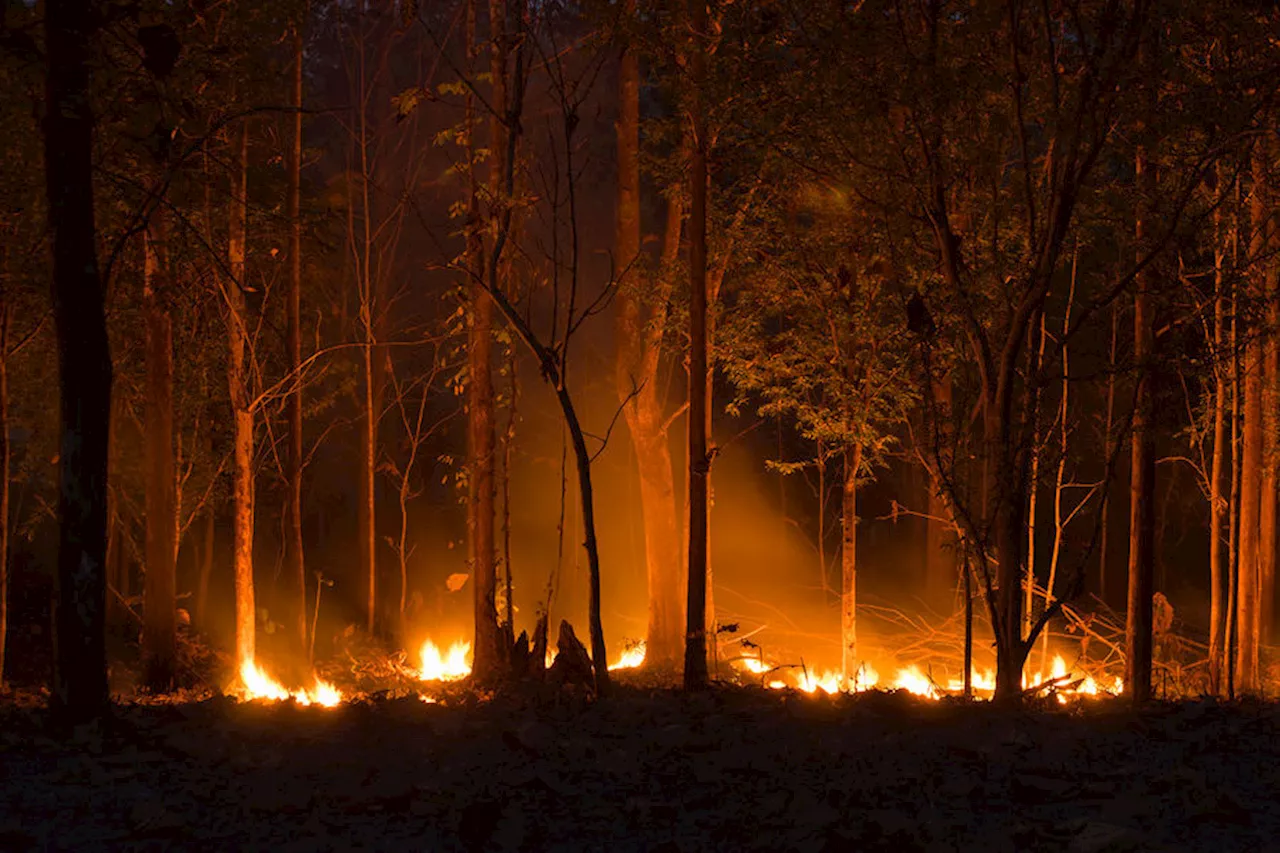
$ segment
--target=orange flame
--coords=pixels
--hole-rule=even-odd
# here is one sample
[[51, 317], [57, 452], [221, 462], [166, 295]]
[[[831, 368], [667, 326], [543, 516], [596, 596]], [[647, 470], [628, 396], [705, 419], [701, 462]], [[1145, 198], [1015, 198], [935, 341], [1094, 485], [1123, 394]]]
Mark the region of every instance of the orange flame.
[[470, 653], [470, 644], [464, 641], [454, 642], [444, 654], [430, 639], [423, 643], [420, 652], [420, 668], [417, 676], [423, 681], [455, 681], [467, 677], [471, 671], [471, 666], [467, 659]]
[[303, 706], [318, 705], [324, 707], [334, 707], [341, 703], [343, 696], [335, 686], [316, 677], [315, 684], [311, 691], [305, 690], [289, 691], [269, 676], [250, 659], [242, 663], [239, 672], [241, 682], [243, 686], [242, 696], [247, 700], [285, 701], [291, 699]]

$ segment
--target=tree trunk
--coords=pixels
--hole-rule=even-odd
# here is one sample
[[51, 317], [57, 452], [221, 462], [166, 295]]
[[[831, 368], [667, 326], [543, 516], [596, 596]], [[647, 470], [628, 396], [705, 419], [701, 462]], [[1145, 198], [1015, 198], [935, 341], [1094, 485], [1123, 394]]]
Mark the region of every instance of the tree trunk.
[[[953, 606], [957, 579], [957, 564], [954, 551], [955, 539], [946, 521], [949, 511], [942, 493], [942, 484], [938, 482], [935, 474], [929, 479], [928, 516], [926, 527], [925, 579], [926, 596], [930, 605], [947, 608]], [[952, 385], [947, 377], [934, 384], [934, 407], [949, 414], [952, 395]]]
[[1262, 253], [1254, 261], [1261, 261], [1266, 330], [1263, 336], [1263, 389], [1262, 394], [1263, 424], [1263, 470], [1260, 488], [1260, 525], [1257, 621], [1257, 647], [1271, 643], [1273, 638], [1274, 600], [1277, 553], [1277, 457], [1280, 446], [1276, 439], [1280, 418], [1280, 351], [1276, 331], [1280, 324], [1280, 293], [1277, 286], [1280, 263], [1276, 258], [1278, 229], [1274, 220], [1276, 213], [1273, 194], [1271, 169], [1278, 155], [1275, 132], [1270, 132], [1256, 144], [1262, 149], [1262, 179], [1254, 190], [1266, 212], [1261, 224]]
[[[478, 183], [473, 165], [470, 170], [468, 233], [468, 255], [471, 274], [468, 339], [469, 378], [467, 392], [468, 434], [468, 560], [473, 576], [475, 635], [473, 646], [473, 673], [479, 680], [490, 680], [497, 676], [502, 655], [495, 599], [496, 576], [495, 558], [494, 406], [491, 368], [492, 334], [492, 302], [485, 292], [485, 266]], [[473, 94], [467, 93], [465, 118], [470, 163], [474, 164], [476, 122]], [[475, 0], [468, 7], [468, 51], [473, 63], [476, 56], [475, 27]], [[497, 149], [499, 130], [491, 140], [490, 149], [493, 156], [501, 156]], [[504, 110], [504, 104], [493, 104], [495, 110]]]
[[1111, 322], [1103, 444], [1104, 476], [1107, 481], [1103, 485], [1103, 494], [1100, 509], [1098, 596], [1105, 606], [1112, 600], [1109, 589], [1111, 574], [1108, 570], [1112, 548], [1111, 520], [1116, 504], [1110, 494], [1112, 471], [1111, 461], [1116, 449], [1116, 441], [1113, 435], [1116, 392], [1117, 350], [1119, 335], [1119, 301], [1112, 303], [1110, 322]]
[[155, 692], [172, 688], [176, 666], [176, 519], [173, 417], [173, 352], [171, 320], [166, 302], [167, 278], [167, 255], [162, 215], [157, 212], [152, 220], [152, 228], [145, 232], [144, 299], [146, 314], [146, 398], [145, 411], [146, 453], [146, 570], [144, 582], [144, 619], [143, 642], [144, 682]]
[[[1136, 704], [1148, 701], [1151, 695], [1152, 652], [1152, 602], [1154, 575], [1154, 450], [1152, 376], [1154, 309], [1150, 295], [1155, 283], [1149, 268], [1137, 275], [1134, 302], [1134, 360], [1137, 371], [1132, 432], [1132, 451], [1126, 644], [1125, 693]], [[1140, 148], [1137, 157], [1136, 174], [1140, 192], [1146, 193], [1153, 183], [1145, 151]], [[1145, 217], [1145, 203], [1140, 201], [1135, 226], [1135, 244], [1140, 252], [1145, 251], [1147, 223]]]
[[1213, 443], [1210, 476], [1210, 607], [1208, 691], [1217, 696], [1222, 688], [1224, 591], [1226, 574], [1223, 563], [1224, 528], [1227, 518], [1227, 507], [1224, 490], [1227, 433], [1226, 428], [1226, 400], [1227, 384], [1223, 359], [1226, 341], [1224, 331], [1226, 312], [1224, 285], [1224, 259], [1221, 216], [1221, 182], [1223, 178], [1219, 172], [1219, 186], [1215, 196], [1214, 231], [1214, 271], [1213, 369], [1214, 373]]
[[[646, 323], [635, 295], [636, 280], [646, 273], [641, 254], [639, 134], [639, 64], [637, 52], [627, 47], [621, 57], [617, 132], [618, 164], [618, 214], [615, 261], [622, 284], [617, 294], [616, 347], [616, 387], [637, 456], [648, 587], [648, 621], [645, 664], [657, 670], [678, 669], [683, 651], [683, 566], [669, 438], [664, 426], [658, 375], [666, 311], [664, 286], [656, 296], [657, 303]], [[678, 249], [682, 215], [681, 201], [676, 194], [668, 203], [667, 237], [663, 265], [669, 265]], [[628, 0], [627, 15], [635, 17], [635, 0]]]
[[228, 375], [230, 398], [233, 412], [234, 458], [233, 494], [233, 566], [235, 597], [235, 644], [237, 668], [254, 661], [256, 616], [253, 568], [254, 518], [254, 486], [253, 477], [254, 437], [246, 349], [248, 342], [248, 312], [243, 288], [246, 271], [245, 237], [247, 210], [247, 181], [248, 125], [242, 122], [238, 140], [232, 147], [233, 186], [229, 202], [228, 265], [231, 280], [227, 284], [229, 344]]
[[372, 635], [377, 627], [377, 525], [375, 479], [377, 460], [378, 405], [375, 372], [375, 350], [377, 342], [375, 331], [375, 316], [382, 306], [376, 304], [373, 267], [375, 250], [373, 201], [370, 186], [372, 179], [369, 157], [368, 99], [365, 75], [366, 47], [362, 37], [357, 58], [359, 103], [357, 119], [361, 183], [361, 223], [363, 232], [358, 260], [360, 301], [362, 397], [361, 401], [359, 499], [358, 510], [359, 562], [364, 588], [365, 629]]
[[301, 348], [302, 228], [300, 203], [301, 197], [303, 65], [302, 17], [294, 27], [294, 61], [293, 102], [296, 110], [293, 121], [293, 135], [288, 180], [288, 215], [290, 222], [290, 268], [287, 307], [287, 353], [289, 374], [292, 378], [287, 403], [286, 503], [288, 512], [285, 539], [285, 572], [287, 605], [282, 619], [298, 654], [302, 655], [307, 647], [307, 623], [305, 561], [302, 531], [302, 473], [303, 461]]
[[[1261, 587], [1264, 567], [1269, 562], [1261, 551], [1268, 541], [1274, 546], [1274, 537], [1265, 535], [1263, 525], [1266, 518], [1265, 429], [1271, 417], [1264, 414], [1264, 385], [1269, 334], [1256, 328], [1245, 346], [1244, 366], [1244, 413], [1241, 485], [1239, 586], [1237, 598], [1237, 619], [1238, 643], [1236, 669], [1238, 689], [1246, 693], [1256, 693], [1260, 688], [1258, 668], [1261, 633]], [[1260, 142], [1254, 145], [1252, 160], [1253, 191], [1250, 204], [1251, 236], [1249, 246], [1250, 276], [1255, 297], [1265, 297], [1268, 288], [1265, 255], [1267, 244], [1268, 218], [1273, 214], [1268, 208], [1267, 166], [1264, 146]]]
[[[7, 293], [0, 291], [0, 692], [3, 692], [8, 620], [8, 594], [9, 580], [8, 565], [10, 528], [9, 523], [11, 450], [9, 442], [9, 395], [8, 372], [10, 312]], [[6, 267], [9, 256], [6, 250]]]
[[857, 521], [856, 482], [861, 460], [861, 448], [856, 445], [845, 450], [842, 498], [842, 543], [841, 628], [843, 685], [853, 686], [858, 665], [856, 638], [856, 525]]
[[694, 0], [688, 5], [692, 28], [691, 67], [692, 156], [690, 174], [691, 213], [689, 222], [690, 324], [689, 411], [688, 415], [689, 515], [688, 580], [684, 672], [685, 689], [700, 689], [708, 685], [706, 617], [708, 550], [708, 485], [710, 461], [707, 448], [708, 376], [707, 351], [707, 279], [706, 250], [707, 202], [706, 123], [701, 100], [706, 73], [705, 38], [707, 27], [707, 10], [702, 0]]
[[89, 720], [107, 712], [108, 702], [104, 625], [108, 442], [112, 371], [105, 318], [102, 284], [96, 254], [92, 166], [93, 118], [91, 110], [90, 41], [99, 16], [90, 0], [49, 0], [45, 7], [46, 105], [43, 133], [49, 222], [53, 256], [52, 294], [58, 346], [61, 417], [59, 465], [59, 544], [53, 617], [55, 654], [51, 709], [66, 721]]

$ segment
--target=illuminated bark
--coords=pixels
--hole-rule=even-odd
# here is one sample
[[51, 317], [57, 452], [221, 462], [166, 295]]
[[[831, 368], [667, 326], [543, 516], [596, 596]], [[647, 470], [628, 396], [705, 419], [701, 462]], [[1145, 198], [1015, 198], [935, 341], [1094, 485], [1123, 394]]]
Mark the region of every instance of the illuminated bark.
[[176, 551], [177, 547], [173, 407], [173, 352], [171, 318], [166, 304], [167, 266], [163, 215], [158, 211], [153, 217], [151, 229], [145, 232], [144, 299], [146, 318], [146, 394], [145, 414], [146, 452], [146, 521], [143, 644], [144, 680], [152, 690], [166, 690], [172, 687], [176, 664]]
[[90, 0], [50, 0], [45, 5], [46, 105], [43, 136], [52, 261], [52, 292], [58, 352], [61, 413], [59, 463], [59, 543], [54, 604], [54, 668], [51, 707], [58, 716], [69, 721], [93, 719], [106, 712], [108, 704], [104, 626], [107, 477], [112, 370], [105, 318], [102, 282], [96, 254], [92, 162], [94, 120], [90, 106], [90, 40], [101, 15]]
[[247, 206], [247, 176], [248, 126], [242, 123], [238, 141], [233, 143], [231, 153], [233, 182], [229, 203], [228, 268], [230, 279], [227, 283], [229, 354], [227, 369], [230, 397], [233, 413], [233, 541], [232, 556], [235, 598], [235, 645], [237, 665], [253, 661], [255, 653], [255, 599], [253, 569], [254, 511], [253, 459], [254, 453], [253, 415], [249, 393], [246, 348], [248, 344], [248, 312], [243, 288], [246, 270], [245, 237]]
[[706, 226], [707, 222], [707, 151], [706, 124], [701, 97], [706, 75], [705, 39], [707, 28], [707, 6], [700, 0], [693, 0], [689, 5], [692, 30], [690, 57], [691, 72], [692, 152], [690, 175], [691, 213], [689, 223], [690, 333], [688, 438], [689, 500], [688, 591], [687, 595], [684, 682], [686, 689], [700, 689], [707, 685], [707, 626], [706, 622], [708, 551], [708, 485], [710, 462], [707, 445], [708, 377]]
[[1263, 413], [1263, 469], [1260, 487], [1260, 535], [1256, 647], [1273, 641], [1275, 580], [1277, 559], [1277, 468], [1280, 445], [1276, 434], [1280, 426], [1280, 347], [1277, 340], [1277, 330], [1280, 326], [1280, 289], [1276, 286], [1280, 268], [1275, 255], [1278, 249], [1275, 204], [1271, 171], [1277, 155], [1276, 135], [1270, 131], [1256, 146], [1262, 149], [1262, 179], [1254, 189], [1265, 211], [1261, 224], [1262, 255], [1254, 257], [1262, 263], [1261, 276], [1263, 286], [1264, 314], [1262, 407]]
[[302, 532], [302, 471], [303, 465], [301, 343], [302, 236], [301, 201], [303, 54], [302, 24], [300, 19], [294, 30], [293, 133], [288, 172], [288, 217], [290, 221], [290, 263], [287, 308], [287, 360], [291, 384], [287, 401], [287, 444], [285, 460], [287, 482], [285, 548], [285, 569], [286, 604], [283, 622], [299, 655], [307, 648], [305, 559]]
[[855, 445], [844, 452], [844, 475], [842, 491], [842, 536], [841, 635], [843, 684], [853, 686], [858, 666], [857, 657], [856, 613], [857, 596], [856, 591], [856, 526], [857, 522], [856, 481], [861, 461], [861, 448]]
[[[947, 520], [950, 512], [935, 471], [930, 473], [928, 501], [928, 518], [926, 523], [925, 586], [927, 600], [934, 606], [950, 607], [953, 603], [957, 580], [957, 562], [955, 558], [955, 537]], [[933, 384], [934, 406], [940, 411], [949, 412], [952, 394], [951, 380], [944, 378]]]
[[[1267, 342], [1263, 330], [1255, 330], [1246, 343], [1244, 353], [1244, 414], [1241, 477], [1240, 541], [1236, 623], [1238, 635], [1236, 683], [1244, 693], [1256, 693], [1260, 687], [1258, 670], [1261, 621], [1261, 592], [1263, 569], [1267, 562], [1262, 550], [1270, 537], [1264, 536], [1263, 525], [1266, 516], [1265, 473], [1265, 427], [1269, 419], [1264, 413], [1264, 385]], [[1266, 265], [1263, 256], [1266, 249], [1269, 211], [1266, 203], [1268, 195], [1265, 149], [1261, 144], [1255, 144], [1252, 157], [1251, 238], [1249, 242], [1252, 288], [1256, 296], [1264, 296], [1268, 287]]]
[[[0, 289], [0, 690], [3, 690], [8, 619], [8, 598], [9, 576], [8, 572], [10, 483], [11, 451], [9, 440], [9, 379], [8, 374], [10, 310], [6, 293]], [[6, 244], [4, 252], [5, 267], [3, 271], [4, 281], [8, 281], [9, 248]]]
[[1228, 508], [1224, 493], [1227, 436], [1226, 407], [1227, 382], [1224, 362], [1226, 309], [1224, 278], [1224, 256], [1220, 205], [1222, 200], [1220, 171], [1218, 188], [1215, 194], [1214, 232], [1214, 292], [1213, 359], [1214, 381], [1212, 451], [1210, 477], [1210, 525], [1209, 529], [1210, 583], [1209, 674], [1209, 693], [1218, 694], [1222, 688], [1224, 624], [1224, 595], [1227, 571], [1224, 565], [1224, 528], [1227, 522]]
[[[646, 274], [641, 255], [639, 132], [639, 64], [636, 52], [626, 48], [621, 60], [619, 78], [619, 118], [617, 126], [618, 170], [616, 264], [621, 285], [617, 297], [615, 382], [636, 454], [642, 512], [648, 592], [648, 621], [645, 662], [648, 667], [674, 670], [680, 665], [683, 648], [683, 563], [671, 455], [660, 394], [658, 372], [663, 342], [668, 286], [659, 283], [651, 312], [646, 319], [634, 294], [636, 280]], [[683, 206], [678, 193], [669, 200], [663, 268], [670, 268], [678, 251]], [[635, 0], [628, 0], [627, 14], [635, 16]]]
[[[1125, 694], [1137, 704], [1150, 699], [1152, 656], [1152, 603], [1154, 572], [1154, 448], [1151, 363], [1154, 343], [1154, 308], [1150, 296], [1155, 281], [1149, 270], [1138, 274], [1134, 302], [1134, 360], [1138, 370], [1132, 431], [1132, 457], [1131, 464], [1128, 587], [1126, 633], [1126, 666], [1124, 684]], [[1141, 211], [1137, 218], [1135, 232], [1136, 242], [1141, 252], [1148, 225]], [[1147, 186], [1150, 167], [1146, 161], [1145, 152], [1139, 152], [1137, 167], [1138, 180]]]
[[[467, 393], [468, 431], [467, 465], [468, 473], [467, 527], [468, 531], [468, 559], [473, 578], [474, 613], [473, 674], [479, 679], [490, 679], [497, 675], [502, 656], [495, 600], [496, 579], [494, 525], [495, 510], [494, 451], [494, 411], [491, 367], [492, 353], [492, 303], [485, 292], [485, 266], [478, 183], [474, 167], [476, 155], [474, 97], [469, 90], [466, 101], [467, 150], [470, 164], [467, 239], [467, 257], [471, 273], [468, 338], [469, 375]], [[477, 0], [468, 4], [467, 39], [469, 57], [474, 61], [476, 54], [475, 28]], [[500, 142], [501, 126], [496, 119], [491, 126], [491, 151], [495, 157], [501, 156], [496, 149]], [[502, 81], [495, 80], [494, 98], [503, 95]], [[502, 50], [499, 36], [492, 45], [495, 52]], [[493, 109], [503, 110], [502, 102], [494, 102]], [[491, 56], [491, 68], [497, 59]]]

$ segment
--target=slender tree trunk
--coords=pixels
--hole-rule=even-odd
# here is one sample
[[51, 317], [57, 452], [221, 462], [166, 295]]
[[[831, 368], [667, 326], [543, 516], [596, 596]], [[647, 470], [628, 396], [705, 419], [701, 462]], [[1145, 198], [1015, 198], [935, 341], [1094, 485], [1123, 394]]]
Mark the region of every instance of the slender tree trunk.
[[[1257, 693], [1260, 687], [1258, 669], [1261, 605], [1260, 595], [1264, 566], [1268, 563], [1262, 549], [1269, 543], [1274, 546], [1274, 538], [1265, 535], [1263, 525], [1266, 516], [1265, 429], [1271, 417], [1263, 413], [1267, 400], [1264, 394], [1268, 334], [1264, 328], [1255, 328], [1245, 345], [1244, 378], [1244, 412], [1240, 528], [1240, 556], [1237, 623], [1238, 643], [1236, 669], [1239, 689], [1246, 693]], [[1258, 142], [1254, 147], [1252, 164], [1253, 190], [1250, 204], [1251, 224], [1249, 258], [1253, 292], [1256, 297], [1265, 297], [1268, 288], [1265, 255], [1267, 244], [1268, 218], [1273, 214], [1268, 208], [1267, 166], [1264, 146]]]
[[[1111, 321], [1103, 444], [1104, 475], [1109, 481], [1112, 476], [1111, 460], [1116, 451], [1116, 442], [1113, 434], [1116, 392], [1117, 353], [1120, 311], [1118, 301], [1112, 304], [1110, 315]], [[1102, 502], [1100, 507], [1099, 568], [1098, 595], [1104, 605], [1112, 600], [1109, 593], [1109, 564], [1112, 547], [1111, 528], [1111, 516], [1116, 505], [1110, 496], [1110, 482], [1104, 483]]]
[[710, 463], [707, 444], [707, 375], [707, 277], [706, 254], [707, 201], [706, 124], [701, 101], [706, 72], [705, 40], [707, 29], [707, 10], [702, 0], [694, 0], [688, 5], [693, 34], [690, 54], [692, 77], [692, 157], [690, 175], [691, 214], [689, 224], [690, 313], [689, 424], [689, 544], [684, 677], [685, 689], [701, 689], [707, 685], [707, 657], [706, 616], [708, 549], [708, 484]]
[[502, 434], [503, 465], [502, 494], [503, 518], [502, 526], [504, 579], [505, 585], [503, 622], [504, 640], [508, 648], [514, 654], [514, 616], [511, 523], [511, 468], [515, 439], [519, 390], [518, 381], [518, 364], [513, 350], [509, 348], [507, 366], [510, 393], [507, 411], [507, 422]]
[[[1056, 467], [1054, 486], [1054, 536], [1045, 591], [1044, 608], [1048, 609], [1053, 603], [1058, 570], [1064, 543], [1066, 519], [1063, 514], [1064, 483], [1070, 430], [1069, 417], [1070, 388], [1068, 339], [1078, 271], [1079, 249], [1078, 242], [1073, 257], [1071, 279], [1063, 318], [1061, 342], [1062, 371], [1061, 378], [1060, 405], [1058, 416], [1059, 438], [1059, 454]], [[1041, 642], [1041, 672], [1048, 672], [1049, 631], [1046, 623]]]
[[[932, 474], [929, 482], [928, 513], [926, 532], [926, 594], [930, 605], [954, 607], [958, 563], [954, 552], [955, 540], [946, 521], [949, 511], [942, 493], [942, 486]], [[949, 378], [943, 378], [933, 385], [934, 405], [937, 410], [949, 413], [952, 399], [952, 385]], [[944, 612], [954, 612], [949, 609]]]
[[[1238, 637], [1237, 611], [1240, 581], [1240, 549], [1243, 459], [1242, 402], [1243, 389], [1241, 353], [1239, 347], [1239, 324], [1240, 296], [1238, 283], [1233, 281], [1231, 299], [1230, 341], [1231, 365], [1231, 487], [1229, 508], [1227, 602], [1224, 631], [1225, 646], [1224, 650], [1227, 696], [1233, 700], [1235, 696], [1235, 654], [1239, 644]], [[1238, 269], [1238, 247], [1239, 223], [1238, 218], [1233, 227], [1233, 266]], [[1237, 210], [1239, 189], [1237, 182]]]
[[233, 186], [229, 204], [228, 265], [231, 280], [227, 284], [229, 341], [228, 378], [233, 415], [234, 450], [233, 503], [233, 563], [235, 598], [235, 646], [238, 667], [253, 662], [255, 655], [255, 598], [253, 568], [254, 505], [253, 461], [254, 453], [253, 414], [251, 407], [246, 349], [248, 342], [248, 311], [243, 288], [246, 271], [246, 249], [248, 125], [242, 123], [238, 141], [232, 145]]
[[1216, 695], [1222, 690], [1224, 589], [1226, 573], [1223, 563], [1224, 529], [1228, 509], [1224, 491], [1227, 434], [1226, 425], [1226, 400], [1227, 384], [1223, 359], [1226, 341], [1224, 331], [1226, 312], [1223, 274], [1224, 258], [1221, 216], [1221, 182], [1223, 178], [1220, 172], [1218, 189], [1215, 196], [1214, 231], [1214, 291], [1213, 364], [1215, 382], [1213, 418], [1213, 444], [1210, 477], [1210, 574], [1209, 693]]
[[[1132, 459], [1127, 612], [1125, 692], [1135, 704], [1147, 702], [1151, 696], [1152, 653], [1152, 603], [1154, 572], [1154, 441], [1152, 384], [1153, 380], [1154, 308], [1150, 297], [1155, 284], [1151, 272], [1147, 270], [1137, 275], [1134, 302], [1134, 361], [1137, 369], [1132, 439]], [[1137, 156], [1136, 171], [1140, 192], [1147, 193], [1154, 183], [1145, 150], [1140, 148]], [[1144, 201], [1140, 201], [1135, 226], [1135, 244], [1140, 252], [1145, 250], [1147, 225]]]
[[9, 576], [8, 567], [10, 525], [9, 521], [11, 452], [9, 440], [9, 385], [8, 381], [9, 333], [11, 314], [8, 302], [8, 253], [6, 248], [5, 258], [6, 262], [4, 289], [0, 290], [0, 692], [3, 692], [7, 641]]
[[[1265, 332], [1263, 339], [1264, 378], [1262, 395], [1263, 421], [1263, 473], [1260, 488], [1261, 492], [1259, 561], [1256, 658], [1262, 645], [1271, 643], [1273, 638], [1274, 601], [1277, 554], [1277, 465], [1280, 446], [1276, 438], [1280, 423], [1280, 346], [1276, 335], [1280, 324], [1280, 290], [1277, 280], [1280, 264], [1275, 254], [1280, 247], [1277, 240], [1276, 211], [1271, 170], [1279, 153], [1274, 129], [1256, 144], [1262, 149], [1262, 182], [1255, 189], [1266, 212], [1261, 224], [1263, 293], [1265, 308]], [[1259, 690], [1262, 686], [1260, 663], [1254, 662], [1259, 674]]]
[[359, 107], [357, 121], [361, 182], [361, 246], [359, 262], [360, 320], [362, 337], [361, 364], [363, 382], [361, 408], [361, 460], [358, 520], [360, 565], [364, 588], [365, 629], [372, 635], [377, 629], [377, 527], [375, 477], [377, 464], [377, 438], [379, 414], [377, 387], [375, 350], [377, 342], [375, 316], [382, 309], [376, 302], [374, 279], [375, 250], [373, 201], [371, 192], [372, 170], [369, 158], [368, 100], [366, 78], [366, 47], [362, 31], [357, 62]]
[[845, 450], [842, 496], [842, 546], [841, 627], [843, 684], [853, 686], [857, 666], [856, 621], [856, 526], [857, 522], [856, 487], [857, 474], [861, 464], [861, 448], [856, 445]]
[[176, 519], [173, 417], [173, 350], [171, 321], [166, 302], [167, 278], [167, 257], [162, 215], [156, 213], [149, 231], [145, 232], [144, 293], [147, 332], [145, 429], [146, 435], [146, 570], [144, 588], [143, 658], [146, 684], [151, 690], [162, 691], [172, 688], [176, 666]]
[[301, 336], [302, 244], [301, 197], [303, 70], [303, 19], [301, 15], [294, 28], [294, 62], [293, 101], [295, 109], [288, 181], [288, 215], [290, 222], [290, 262], [287, 316], [288, 369], [292, 380], [287, 402], [287, 430], [286, 479], [288, 484], [285, 547], [285, 569], [288, 605], [283, 620], [299, 655], [307, 649], [307, 621], [305, 563], [302, 529], [302, 470], [303, 466]]
[[[468, 329], [469, 378], [467, 391], [468, 435], [468, 558], [473, 576], [475, 635], [473, 646], [473, 674], [482, 681], [496, 678], [502, 657], [495, 599], [496, 583], [494, 521], [495, 512], [494, 451], [494, 413], [491, 365], [492, 355], [492, 302], [485, 292], [486, 275], [478, 183], [474, 170], [476, 121], [472, 94], [466, 98], [466, 117], [470, 173], [468, 230], [468, 259], [473, 278], [470, 288], [470, 325]], [[468, 6], [468, 48], [473, 65], [476, 57], [475, 21], [477, 0], [471, 0]], [[495, 135], [491, 124], [490, 151], [498, 157], [500, 129]], [[504, 104], [494, 103], [493, 109], [504, 110]]]
[[59, 718], [69, 721], [93, 719], [107, 712], [108, 698], [104, 629], [107, 478], [112, 370], [105, 318], [102, 283], [96, 254], [92, 165], [93, 122], [90, 77], [90, 42], [99, 17], [91, 0], [50, 0], [45, 5], [46, 107], [44, 122], [44, 159], [53, 261], [52, 292], [58, 347], [61, 418], [59, 465], [59, 545], [53, 617], [55, 654], [51, 708]]
[[[1036, 579], [1036, 560], [1039, 476], [1042, 447], [1039, 420], [1040, 414], [1040, 393], [1038, 389], [1028, 390], [1030, 416], [1033, 420], [1027, 518], [1027, 559], [1024, 583], [1024, 599], [1022, 632], [1024, 636], [1030, 633], [1034, 611]], [[1042, 364], [1047, 337], [1045, 333], [1045, 320], [1042, 312], [1039, 320], [1037, 337], [1039, 345], [1029, 352], [1030, 367], [1029, 375], [1037, 372]]]

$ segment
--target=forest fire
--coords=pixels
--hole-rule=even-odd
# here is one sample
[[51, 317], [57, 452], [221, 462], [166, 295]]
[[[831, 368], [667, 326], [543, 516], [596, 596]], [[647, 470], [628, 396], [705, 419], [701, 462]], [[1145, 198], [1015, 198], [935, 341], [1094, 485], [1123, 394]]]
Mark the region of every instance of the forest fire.
[[343, 701], [343, 694], [331, 684], [317, 677], [311, 690], [288, 690], [269, 676], [253, 661], [244, 661], [240, 667], [239, 674], [243, 689], [242, 694], [246, 701], [262, 700], [271, 701], [286, 701], [291, 699], [299, 705], [308, 706], [335, 707]]
[[451, 644], [446, 652], [442, 653], [440, 648], [432, 641], [427, 639], [420, 648], [420, 667], [418, 671], [419, 679], [425, 681], [439, 681], [446, 682], [459, 680], [469, 675], [471, 671], [469, 659], [471, 644], [464, 641], [457, 641]]

